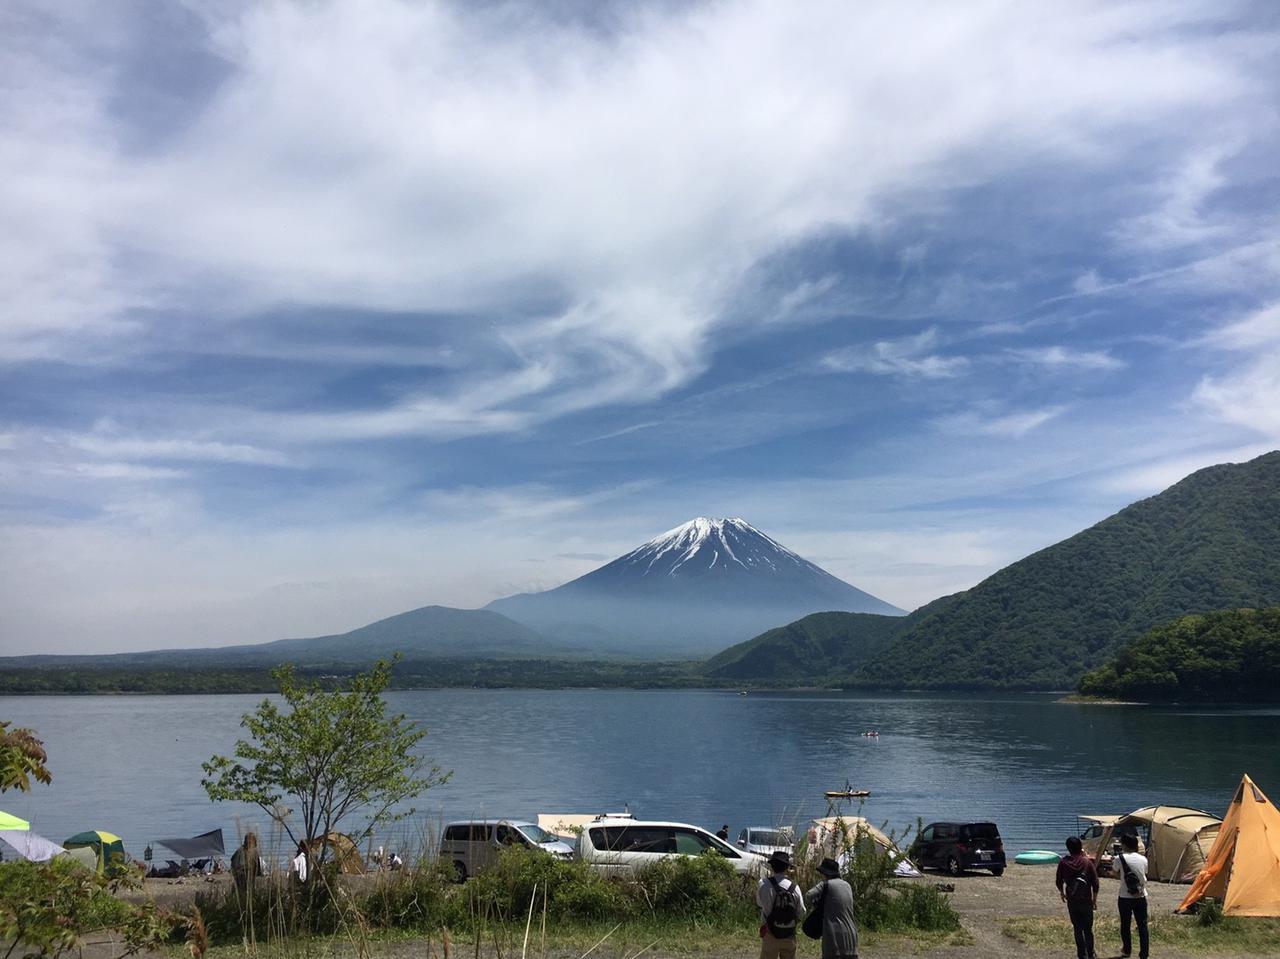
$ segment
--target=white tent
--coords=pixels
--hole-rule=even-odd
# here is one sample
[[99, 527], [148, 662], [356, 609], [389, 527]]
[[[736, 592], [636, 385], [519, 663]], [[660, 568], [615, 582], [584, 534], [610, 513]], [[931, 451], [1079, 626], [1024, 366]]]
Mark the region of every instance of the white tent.
[[916, 878], [922, 875], [918, 869], [897, 846], [891, 838], [863, 817], [849, 816], [837, 816], [813, 820], [809, 833], [810, 848], [835, 859], [842, 870], [847, 868], [860, 848], [879, 852], [893, 858], [895, 875], [904, 878]]
[[11, 847], [23, 858], [34, 862], [46, 862], [65, 851], [61, 846], [30, 831], [0, 830], [0, 841], [4, 842]]

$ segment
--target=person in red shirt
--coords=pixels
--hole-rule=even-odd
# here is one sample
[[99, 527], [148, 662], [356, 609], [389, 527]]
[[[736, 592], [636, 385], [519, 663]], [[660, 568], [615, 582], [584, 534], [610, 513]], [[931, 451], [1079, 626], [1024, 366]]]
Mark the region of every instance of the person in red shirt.
[[1061, 897], [1067, 906], [1074, 933], [1078, 959], [1096, 959], [1093, 931], [1093, 924], [1099, 887], [1099, 881], [1095, 865], [1091, 859], [1083, 854], [1081, 840], [1075, 836], [1069, 836], [1065, 842], [1069, 854], [1058, 863], [1055, 882]]

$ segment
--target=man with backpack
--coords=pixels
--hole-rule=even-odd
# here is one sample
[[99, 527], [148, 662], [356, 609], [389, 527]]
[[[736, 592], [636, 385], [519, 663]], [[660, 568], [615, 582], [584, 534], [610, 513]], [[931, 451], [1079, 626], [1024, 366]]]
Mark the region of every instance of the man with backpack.
[[805, 911], [803, 897], [799, 888], [786, 874], [792, 865], [791, 857], [786, 851], [774, 851], [768, 859], [770, 875], [760, 880], [755, 894], [761, 917], [760, 933], [762, 940], [760, 959], [794, 959], [796, 952], [796, 933]]
[[1148, 903], [1146, 891], [1148, 864], [1147, 858], [1139, 853], [1137, 835], [1125, 834], [1120, 837], [1122, 851], [1116, 858], [1113, 870], [1119, 872], [1121, 881], [1118, 902], [1122, 948], [1122, 956], [1129, 957], [1132, 949], [1131, 932], [1131, 921], [1136, 922], [1139, 941], [1139, 959], [1149, 959]]
[[1059, 861], [1055, 881], [1062, 900], [1066, 903], [1074, 934], [1078, 959], [1096, 959], [1093, 931], [1094, 914], [1100, 885], [1095, 865], [1091, 859], [1083, 854], [1083, 843], [1077, 836], [1069, 836], [1066, 840], [1068, 856]]

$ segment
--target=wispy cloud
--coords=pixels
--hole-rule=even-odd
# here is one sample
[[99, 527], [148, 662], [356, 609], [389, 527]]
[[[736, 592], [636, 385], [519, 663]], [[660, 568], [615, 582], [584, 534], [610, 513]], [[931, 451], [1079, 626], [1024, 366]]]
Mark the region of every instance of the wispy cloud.
[[279, 466], [291, 465], [289, 458], [282, 453], [249, 445], [190, 439], [126, 437], [95, 433], [70, 436], [66, 441], [70, 447], [106, 458], [117, 458], [129, 460], [194, 461]]
[[1099, 479], [1098, 487], [1108, 492], [1145, 496], [1160, 492], [1199, 469], [1219, 464], [1244, 462], [1271, 451], [1273, 444], [1253, 444], [1244, 446], [1207, 448], [1191, 453], [1177, 455], [1109, 471]]
[[1193, 400], [1220, 421], [1245, 427], [1280, 443], [1280, 303], [1272, 303], [1226, 325], [1202, 339], [1201, 343], [1215, 345], [1224, 350], [1241, 354], [1245, 357], [1234, 369], [1222, 374], [1202, 377], [1194, 391]]
[[[820, 231], [876, 228], [889, 217], [879, 198], [987, 179], [1042, 157], [1044, 143], [1103, 164], [1116, 152], [1117, 130], [1174, 116], [1185, 126], [1251, 94], [1238, 48], [1203, 31], [1177, 30], [1204, 17], [1196, 3], [1155, 12], [1140, 4], [1047, 14], [998, 4], [918, 11], [886, 3], [855, 11], [838, 3], [794, 12], [753, 3], [706, 5], [660, 16], [636, 14], [606, 34], [526, 11], [514, 31], [508, 19], [463, 15], [463, 7], [379, 1], [315, 5], [201, 6], [207, 51], [225, 73], [179, 135], [159, 141], [144, 165], [116, 146], [112, 71], [72, 56], [27, 57], [31, 70], [10, 101], [6, 195], [24, 208], [47, 196], [58, 202], [15, 219], [4, 299], [16, 306], [4, 330], [31, 348], [74, 357], [89, 331], [138, 330], [143, 313], [198, 293], [213, 324], [277, 303], [348, 304], [371, 310], [472, 311], [501, 316], [532, 370], [551, 370], [552, 381], [534, 386], [525, 368], [479, 370], [485, 382], [547, 414], [651, 397], [701, 372], [727, 295], [757, 262]], [[490, 410], [477, 415], [434, 395], [382, 417], [355, 415], [334, 425], [351, 435], [420, 432], [422, 422], [441, 422], [454, 434], [519, 428], [521, 419]], [[961, 364], [941, 357], [889, 358], [884, 364], [914, 376], [952, 376]], [[128, 48], [128, 26], [85, 16], [79, 26]], [[556, 295], [531, 311], [526, 297], [531, 277]], [[885, 36], [912, 36], [911, 45], [884, 45]], [[583, 362], [551, 364], [568, 349]], [[1006, 150], [977, 151], [996, 139]]]
[[1016, 361], [1053, 368], [1071, 368], [1087, 370], [1112, 370], [1121, 369], [1126, 366], [1125, 362], [1105, 351], [1080, 350], [1059, 345], [1049, 347], [1014, 349], [1008, 349], [1005, 353]]
[[969, 365], [969, 360], [962, 356], [947, 356], [930, 352], [940, 344], [940, 336], [936, 328], [930, 328], [917, 335], [875, 342], [864, 347], [851, 347], [825, 355], [821, 362], [826, 369], [835, 372], [865, 372], [877, 374], [934, 379], [955, 377], [963, 373]]
[[130, 463], [79, 463], [70, 465], [67, 469], [71, 472], [91, 478], [115, 480], [144, 481], [177, 479], [188, 475], [185, 471], [164, 467], [149, 466]]
[[1057, 405], [1038, 409], [996, 414], [976, 410], [939, 417], [934, 422], [935, 429], [948, 433], [1020, 438], [1064, 413], [1069, 408], [1065, 405]]

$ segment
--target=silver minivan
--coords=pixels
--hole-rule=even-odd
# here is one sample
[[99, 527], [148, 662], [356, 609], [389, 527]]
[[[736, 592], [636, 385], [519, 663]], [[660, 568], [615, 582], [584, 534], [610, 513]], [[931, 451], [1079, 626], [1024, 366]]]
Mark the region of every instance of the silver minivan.
[[573, 848], [559, 838], [531, 822], [516, 820], [470, 820], [448, 823], [443, 830], [440, 847], [440, 860], [453, 863], [459, 882], [496, 863], [500, 849], [513, 847], [537, 849], [559, 858], [568, 859], [573, 858]]

